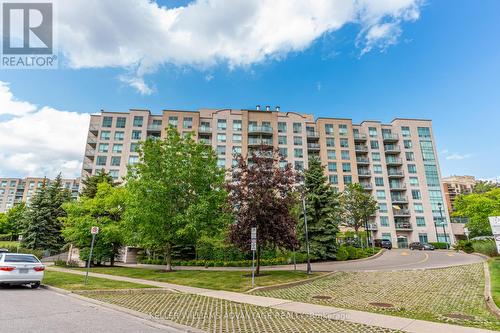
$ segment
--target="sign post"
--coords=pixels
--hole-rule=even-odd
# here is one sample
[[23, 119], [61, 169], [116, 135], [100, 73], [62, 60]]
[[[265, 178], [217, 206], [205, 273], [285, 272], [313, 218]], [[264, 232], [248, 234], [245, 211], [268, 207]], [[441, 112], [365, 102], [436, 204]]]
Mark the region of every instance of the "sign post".
[[86, 273], [85, 278], [85, 285], [87, 284], [88, 276], [93, 250], [95, 239], [96, 233], [97, 235], [99, 231], [99, 227], [93, 226], [91, 229], [92, 238], [90, 251], [88, 260], [87, 265]]
[[466, 235], [467, 239], [468, 242], [469, 240], [469, 236], [470, 232], [468, 228], [466, 227], [462, 228], [464, 229], [464, 234]]
[[256, 227], [252, 227], [251, 230], [251, 240], [252, 260], [252, 287], [254, 287], [255, 283], [255, 254], [257, 247], [257, 229]]
[[489, 220], [493, 235], [493, 236], [495, 240], [497, 249], [497, 253], [500, 254], [500, 216], [495, 216], [497, 217], [489, 217]]
[[17, 248], [17, 253], [19, 253], [19, 251], [20, 245], [23, 239], [23, 235], [19, 235], [18, 237]]

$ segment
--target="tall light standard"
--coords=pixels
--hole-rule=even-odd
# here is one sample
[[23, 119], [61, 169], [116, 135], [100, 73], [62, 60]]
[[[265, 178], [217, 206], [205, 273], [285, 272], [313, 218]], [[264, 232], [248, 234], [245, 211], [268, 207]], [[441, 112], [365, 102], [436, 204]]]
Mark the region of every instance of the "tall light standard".
[[305, 238], [306, 242], [307, 262], [307, 274], [311, 274], [312, 272], [310, 261], [310, 248], [308, 234], [308, 229], [306, 211], [305, 191], [305, 186], [304, 186], [302, 195], [302, 199], [303, 211], [304, 220]]
[[441, 225], [443, 229], [443, 234], [445, 238], [446, 246], [447, 250], [448, 248], [448, 239], [445, 228], [445, 224], [443, 220], [442, 205], [441, 203], [438, 203], [438, 208], [440, 213], [440, 217]]

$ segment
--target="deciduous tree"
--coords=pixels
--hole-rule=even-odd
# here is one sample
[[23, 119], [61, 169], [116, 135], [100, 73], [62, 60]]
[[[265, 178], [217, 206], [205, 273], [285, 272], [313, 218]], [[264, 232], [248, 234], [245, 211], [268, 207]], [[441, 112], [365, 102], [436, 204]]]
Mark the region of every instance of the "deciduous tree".
[[82, 181], [82, 185], [83, 189], [81, 192], [81, 196], [92, 198], [96, 196], [98, 184], [105, 182], [113, 186], [115, 185], [115, 183], [112, 176], [108, 174], [105, 170], [101, 169], [98, 173], [87, 178]]
[[454, 204], [455, 211], [454, 211], [453, 216], [458, 217], [467, 217], [469, 221], [466, 226], [467, 226], [470, 232], [470, 237], [485, 236], [492, 235], [492, 231], [490, 226], [488, 216], [500, 216], [500, 188], [495, 189], [482, 193], [475, 193], [467, 195], [461, 195], [456, 198]]

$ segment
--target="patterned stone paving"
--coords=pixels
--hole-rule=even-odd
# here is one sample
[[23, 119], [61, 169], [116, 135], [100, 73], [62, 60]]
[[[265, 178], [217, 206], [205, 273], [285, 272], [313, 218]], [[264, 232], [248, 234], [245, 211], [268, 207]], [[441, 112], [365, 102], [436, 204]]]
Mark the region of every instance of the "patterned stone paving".
[[[402, 316], [406, 317], [500, 330], [500, 321], [487, 310], [484, 300], [484, 273], [482, 263], [438, 269], [407, 271], [379, 272], [340, 272], [328, 277], [306, 284], [281, 289], [257, 291], [253, 294], [258, 295], [338, 307]], [[393, 307], [380, 307], [376, 303], [386, 303]], [[331, 297], [317, 297], [318, 295]]]
[[144, 313], [148, 314], [155, 318], [170, 320], [179, 324], [197, 328], [209, 332], [217, 332], [221, 333], [230, 332], [305, 332], [331, 333], [336, 332], [342, 333], [355, 332], [397, 332], [393, 330], [372, 326], [347, 322], [336, 318], [298, 314], [286, 311], [228, 301], [204, 296], [173, 292], [165, 290], [159, 291], [136, 290], [125, 292], [82, 292], [81, 295]]

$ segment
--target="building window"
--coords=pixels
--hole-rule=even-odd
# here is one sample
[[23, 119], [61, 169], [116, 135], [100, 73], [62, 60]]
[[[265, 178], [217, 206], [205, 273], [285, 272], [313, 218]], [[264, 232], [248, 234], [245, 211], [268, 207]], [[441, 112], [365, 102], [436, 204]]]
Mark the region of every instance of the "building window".
[[232, 149], [232, 154], [235, 155], [239, 155], [241, 154], [242, 150], [241, 146], [233, 146]]
[[119, 128], [125, 128], [126, 124], [126, 117], [117, 117], [116, 122], [116, 127]]
[[433, 145], [431, 141], [422, 140], [421, 142], [420, 140], [420, 145], [424, 162], [431, 162], [435, 161], [435, 157], [434, 152]]
[[424, 213], [423, 205], [420, 203], [415, 203], [414, 206], [415, 213]]
[[217, 142], [221, 142], [222, 143], [226, 142], [226, 134], [217, 134]]
[[299, 158], [303, 158], [303, 149], [301, 148], [294, 148], [294, 157]]
[[343, 176], [343, 181], [345, 185], [352, 184], [352, 176], [348, 175], [344, 175], [346, 176]]
[[303, 161], [296, 161], [295, 160], [294, 165], [296, 171], [300, 171], [304, 170], [304, 165]]
[[338, 183], [338, 175], [329, 175], [329, 183], [335, 185], [339, 184]]
[[233, 142], [236, 143], [241, 143], [242, 141], [242, 135], [240, 134], [233, 134], [232, 139]]
[[413, 161], [415, 160], [414, 155], [414, 153], [412, 152], [405, 152], [406, 160], [407, 161]]
[[193, 118], [191, 117], [184, 117], [183, 120], [183, 129], [192, 129], [193, 123]]
[[227, 128], [227, 123], [226, 119], [218, 119], [217, 122], [217, 130], [220, 130], [225, 131]]
[[431, 128], [425, 127], [418, 127], [418, 134], [419, 138], [431, 138], [430, 129]]
[[240, 120], [233, 120], [233, 131], [242, 131], [242, 121]]
[[325, 131], [326, 135], [333, 135], [334, 133], [334, 128], [333, 124], [325, 124]]
[[116, 131], [114, 134], [114, 140], [117, 141], [123, 141], [124, 139], [124, 132], [122, 131]]
[[178, 125], [178, 117], [176, 116], [169, 116], [168, 121], [169, 125], [175, 127], [179, 126]]
[[377, 129], [374, 127], [369, 127], [369, 136], [372, 137], [377, 137]]
[[136, 127], [142, 127], [143, 125], [143, 116], [134, 116], [133, 121], [133, 126]]
[[348, 148], [349, 146], [348, 139], [344, 138], [341, 138], [340, 141], [340, 147], [344, 148]]
[[114, 152], [112, 153], [122, 153], [123, 145], [124, 144], [114, 144], [113, 147], [112, 151]]
[[330, 160], [336, 160], [336, 151], [334, 150], [327, 150], [327, 159]]
[[346, 136], [348, 131], [347, 130], [347, 125], [343, 124], [340, 124], [339, 127], [339, 135], [344, 136]]
[[349, 163], [342, 163], [342, 171], [345, 173], [351, 172], [351, 164]]
[[386, 195], [385, 190], [378, 190], [377, 189], [376, 194], [377, 199], [381, 199], [385, 200], [386, 199]]
[[100, 139], [103, 140], [110, 140], [110, 138], [111, 132], [109, 131], [101, 131], [100, 135]]
[[417, 173], [416, 165], [414, 164], [408, 164], [408, 171], [410, 174], [414, 174]]
[[382, 233], [382, 239], [387, 240], [392, 240], [392, 238], [391, 233]]
[[382, 177], [375, 177], [375, 185], [378, 186], [384, 186], [384, 182]]
[[438, 233], [437, 236], [437, 242], [442, 242], [449, 243], [450, 239], [448, 234]]
[[302, 133], [302, 124], [300, 123], [293, 123], [293, 133], [296, 134]]
[[132, 134], [131, 139], [134, 140], [140, 140], [141, 138], [141, 136], [142, 132], [137, 130], [133, 130], [135, 131], [132, 131]]
[[404, 140], [404, 148], [407, 149], [411, 149], [412, 147], [412, 141], [410, 140]]
[[226, 153], [226, 146], [219, 146], [221, 145], [217, 146], [216, 151], [217, 155], [225, 155]]
[[428, 242], [428, 237], [426, 233], [420, 233], [418, 234], [419, 240], [419, 242], [422, 244], [427, 244]]
[[379, 148], [379, 142], [375, 140], [371, 140], [370, 143], [370, 145], [371, 149], [378, 150]]
[[341, 159], [344, 160], [350, 160], [350, 155], [348, 150], [342, 150], [341, 153]]
[[281, 133], [286, 133], [287, 131], [287, 124], [284, 122], [278, 122], [278, 132]]
[[96, 161], [96, 165], [99, 166], [105, 166], [107, 161], [107, 157], [105, 156], [97, 156]]
[[372, 160], [375, 161], [381, 161], [381, 157], [380, 153], [376, 152], [372, 152], [371, 154], [372, 156]]
[[382, 166], [380, 164], [377, 164], [373, 165], [373, 170], [375, 174], [382, 174], [383, 172]]
[[279, 150], [280, 157], [281, 156], [285, 158], [289, 157], [288, 156], [288, 149], [286, 148], [280, 147]]
[[104, 153], [108, 152], [109, 146], [110, 145], [106, 143], [102, 143], [100, 144], [99, 145], [98, 152], [100, 152]]
[[333, 162], [328, 162], [328, 171], [331, 172], [337, 172], [337, 163]]
[[387, 216], [380, 216], [380, 225], [383, 227], [388, 227], [389, 225], [389, 220]]
[[139, 147], [139, 144], [137, 143], [131, 143], [130, 146], [130, 152], [137, 152]]
[[302, 141], [302, 137], [298, 136], [294, 136], [294, 145], [298, 145], [301, 146], [303, 144]]
[[411, 190], [412, 194], [412, 198], [415, 200], [420, 200], [422, 199], [420, 190]]
[[111, 159], [111, 163], [110, 161], [111, 166], [120, 166], [121, 162], [121, 157], [119, 156], [112, 156]]
[[378, 209], [380, 213], [387, 213], [388, 210], [387, 205], [386, 203], [379, 203], [378, 205]]
[[402, 136], [405, 137], [410, 137], [410, 128], [407, 126], [402, 126], [401, 128]]
[[287, 137], [282, 135], [279, 135], [278, 138], [278, 144], [281, 145], [286, 145], [287, 143]]
[[217, 166], [220, 168], [225, 168], [226, 162], [225, 158], [220, 158], [218, 159], [217, 160]]
[[326, 146], [329, 147], [335, 147], [335, 142], [334, 138], [326, 138]]
[[410, 177], [410, 185], [413, 187], [417, 187], [419, 186], [419, 182], [417, 177]]
[[425, 222], [425, 218], [423, 217], [418, 216], [420, 217], [416, 217], [416, 222], [417, 226], [418, 226], [422, 227], [426, 225]]
[[426, 178], [428, 187], [429, 186], [440, 186], [440, 183], [438, 171], [436, 165], [426, 164], [425, 166], [424, 164]]
[[112, 117], [104, 116], [102, 120], [102, 127], [108, 128], [112, 127], [112, 122], [113, 118]]

